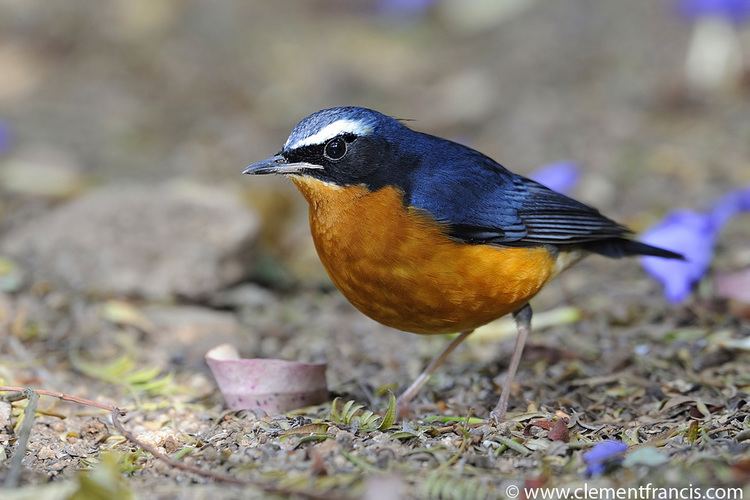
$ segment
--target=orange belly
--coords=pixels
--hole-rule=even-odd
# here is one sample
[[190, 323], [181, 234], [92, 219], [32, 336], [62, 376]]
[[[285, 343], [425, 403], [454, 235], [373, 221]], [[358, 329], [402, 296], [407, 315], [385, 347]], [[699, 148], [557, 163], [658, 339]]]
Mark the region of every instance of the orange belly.
[[292, 180], [310, 204], [310, 225], [316, 249], [333, 282], [354, 306], [376, 321], [401, 330], [423, 334], [448, 333], [470, 330], [516, 310], [530, 300], [555, 273], [555, 258], [546, 248], [515, 248], [465, 244], [448, 238], [437, 223], [428, 216], [414, 209], [405, 209], [400, 191], [390, 186], [372, 193], [364, 187], [340, 187], [307, 177], [293, 176]]

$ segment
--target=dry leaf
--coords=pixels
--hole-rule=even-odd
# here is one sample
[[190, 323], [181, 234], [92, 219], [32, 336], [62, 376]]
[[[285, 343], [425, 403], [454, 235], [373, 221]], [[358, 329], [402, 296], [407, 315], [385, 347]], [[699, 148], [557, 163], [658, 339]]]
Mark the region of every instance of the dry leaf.
[[569, 431], [567, 425], [567, 421], [563, 419], [557, 419], [552, 428], [548, 434], [548, 438], [553, 441], [557, 441], [568, 442], [570, 438], [569, 437]]

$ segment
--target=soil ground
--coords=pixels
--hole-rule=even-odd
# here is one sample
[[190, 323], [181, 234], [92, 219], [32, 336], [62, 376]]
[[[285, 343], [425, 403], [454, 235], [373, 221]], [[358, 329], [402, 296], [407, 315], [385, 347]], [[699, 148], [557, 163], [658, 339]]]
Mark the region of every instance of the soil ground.
[[[0, 123], [10, 127], [14, 145], [0, 157], [0, 239], [98, 186], [176, 181], [207, 185], [242, 198], [264, 223], [250, 277], [205, 299], [158, 300], [66, 288], [13, 260], [26, 279], [0, 293], [0, 383], [62, 391], [126, 408], [125, 426], [175, 459], [213, 471], [281, 486], [302, 496], [389, 498], [505, 497], [509, 486], [639, 486], [747, 487], [750, 471], [750, 383], [747, 309], [713, 297], [712, 276], [750, 265], [750, 223], [738, 217], [722, 232], [711, 273], [686, 303], [671, 306], [636, 262], [589, 258], [551, 284], [532, 302], [537, 313], [574, 307], [576, 322], [556, 322], [533, 333], [513, 389], [509, 423], [496, 429], [484, 420], [499, 396], [513, 341], [506, 328], [460, 347], [417, 399], [415, 414], [385, 432], [331, 418], [331, 403], [275, 417], [227, 411], [202, 357], [210, 347], [229, 340], [247, 356], [327, 362], [331, 394], [384, 414], [389, 392], [403, 390], [448, 339], [410, 335], [378, 325], [355, 311], [328, 282], [311, 248], [302, 201], [282, 179], [249, 179], [238, 175], [243, 165], [276, 151], [294, 122], [309, 112], [331, 105], [360, 104], [415, 121], [410, 126], [466, 142], [522, 174], [551, 161], [574, 160], [582, 166], [582, 180], [573, 195], [640, 232], [675, 207], [703, 208], [727, 190], [750, 184], [750, 91], [741, 85], [688, 99], [681, 72], [691, 30], [665, 3], [650, 0], [533, 2], [524, 10], [485, 28], [460, 23], [439, 8], [409, 20], [382, 17], [366, 2], [138, 2], [0, 2], [0, 67], [12, 68], [0, 82]], [[30, 498], [72, 487], [93, 495], [80, 471], [103, 470], [98, 484], [112, 498], [132, 491], [141, 498], [264, 498], [259, 488], [224, 484], [173, 469], [129, 443], [114, 429], [107, 412], [42, 397], [31, 433], [19, 490], [2, 492], [3, 498]], [[598, 477], [587, 479], [582, 454], [605, 438], [623, 440], [638, 457]], [[0, 479], [7, 476], [25, 402], [16, 401], [6, 422], [0, 410]], [[40, 167], [65, 172], [63, 187], [32, 175]]]

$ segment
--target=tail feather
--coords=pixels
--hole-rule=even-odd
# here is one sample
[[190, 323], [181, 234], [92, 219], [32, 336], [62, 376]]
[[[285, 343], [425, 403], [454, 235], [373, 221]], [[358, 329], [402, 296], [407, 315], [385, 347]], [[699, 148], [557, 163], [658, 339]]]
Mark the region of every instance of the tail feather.
[[678, 253], [633, 240], [622, 238], [613, 238], [589, 243], [583, 246], [585, 250], [612, 258], [618, 258], [630, 256], [652, 256], [672, 259], [685, 260], [684, 256]]

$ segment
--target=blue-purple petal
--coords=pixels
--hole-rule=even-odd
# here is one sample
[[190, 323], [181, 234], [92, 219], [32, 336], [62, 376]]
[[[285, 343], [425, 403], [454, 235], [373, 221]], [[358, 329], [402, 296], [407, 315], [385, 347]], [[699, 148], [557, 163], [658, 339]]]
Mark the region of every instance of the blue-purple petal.
[[578, 181], [580, 176], [580, 170], [578, 164], [571, 162], [557, 162], [540, 167], [529, 176], [534, 180], [560, 193], [567, 193], [574, 188]]
[[680, 14], [689, 19], [695, 19], [705, 17], [722, 17], [736, 24], [741, 24], [750, 20], [750, 0], [679, 0], [677, 3], [677, 9]]
[[673, 211], [661, 222], [644, 233], [640, 240], [652, 245], [681, 253], [686, 257], [685, 261], [672, 260], [653, 257], [642, 257], [643, 267], [648, 273], [663, 285], [666, 298], [673, 303], [680, 303], [689, 296], [693, 286], [708, 270], [712, 261], [715, 244], [722, 229], [729, 220], [739, 212], [750, 211], [750, 187], [730, 192], [721, 198], [706, 212], [698, 212], [687, 210]]
[[393, 17], [402, 17], [412, 18], [424, 16], [427, 12], [436, 2], [436, 0], [378, 0], [377, 5], [378, 12], [382, 15]]
[[703, 276], [711, 263], [715, 243], [718, 232], [711, 215], [687, 210], [679, 210], [671, 213], [660, 223], [643, 234], [640, 240], [648, 244], [683, 254], [686, 260], [682, 261], [655, 257], [642, 257], [642, 265], [647, 272], [663, 285], [666, 298], [673, 303], [680, 303], [688, 297], [695, 282]]
[[715, 203], [711, 211], [712, 220], [718, 231], [735, 215], [740, 212], [750, 211], [750, 187], [734, 191], [725, 195]]
[[12, 142], [12, 134], [9, 126], [5, 121], [0, 120], [0, 154], [4, 153], [10, 149]]
[[606, 440], [599, 443], [583, 455], [583, 460], [586, 465], [586, 472], [588, 476], [599, 475], [605, 472], [607, 466], [622, 460], [624, 453], [628, 450], [628, 446], [623, 442], [615, 440]]

